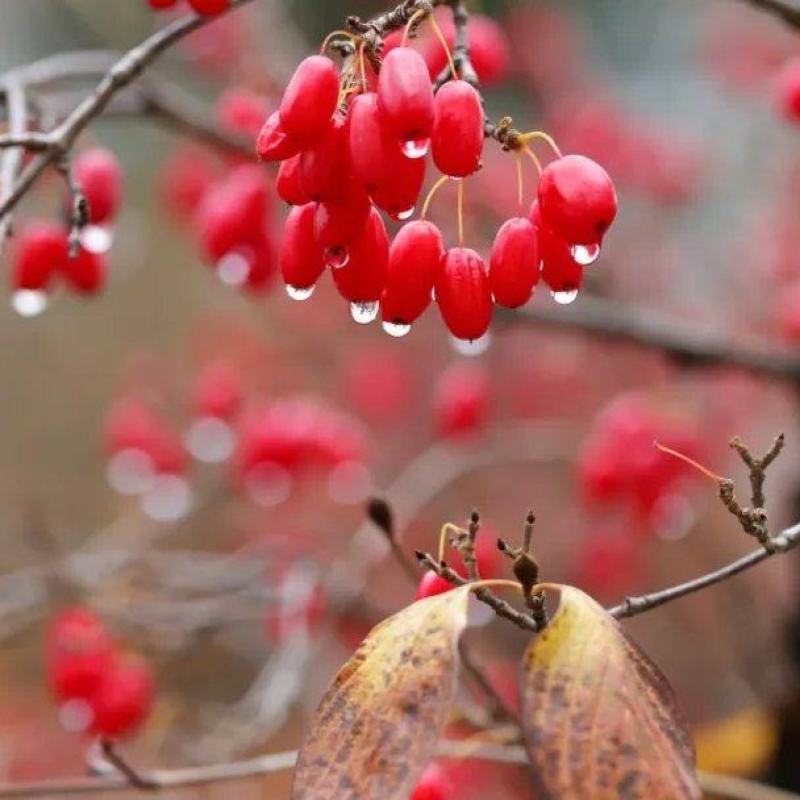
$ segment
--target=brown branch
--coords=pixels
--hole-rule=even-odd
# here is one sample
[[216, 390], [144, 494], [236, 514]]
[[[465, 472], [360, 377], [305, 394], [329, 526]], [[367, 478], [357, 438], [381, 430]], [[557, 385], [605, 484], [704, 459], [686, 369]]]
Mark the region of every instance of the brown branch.
[[[58, 163], [73, 145], [78, 137], [92, 120], [104, 112], [113, 98], [133, 81], [160, 55], [171, 46], [189, 34], [218, 18], [189, 14], [169, 24], [126, 53], [106, 72], [90, 95], [86, 98], [60, 123], [47, 134], [47, 145], [25, 168], [0, 202], [0, 223], [6, 219], [9, 213], [49, 167]], [[229, 10], [242, 6], [251, 0], [232, 0]], [[15, 137], [24, 133], [23, 129], [10, 131]], [[19, 153], [19, 149], [10, 149], [9, 153]], [[6, 96], [11, 93], [6, 85]]]
[[63, 178], [70, 196], [69, 213], [69, 256], [74, 259], [78, 254], [80, 247], [80, 235], [82, 230], [88, 222], [89, 216], [88, 202], [82, 187], [75, 177], [72, 167], [70, 153], [64, 153], [57, 163], [56, 168]]
[[732, 344], [724, 333], [714, 334], [670, 318], [665, 315], [590, 297], [583, 297], [573, 306], [549, 307], [545, 305], [518, 312], [507, 312], [496, 315], [499, 320], [507, 322], [528, 321], [555, 329], [594, 334], [602, 338], [630, 343], [641, 347], [660, 351], [685, 366], [714, 366], [738, 368], [751, 373], [800, 383], [800, 359], [792, 353]]
[[778, 17], [790, 26], [800, 28], [800, 3], [790, 0], [740, 0], [757, 9], [770, 13]]
[[715, 571], [666, 589], [640, 596], [628, 597], [620, 604], [607, 610], [617, 619], [635, 616], [672, 601], [686, 596], [723, 581], [749, 569], [775, 555], [789, 552], [800, 544], [800, 522], [772, 538], [772, 551], [761, 547]]
[[[0, 88], [4, 94], [8, 121], [9, 133], [11, 137], [19, 138], [24, 136], [27, 124], [27, 106], [25, 93], [23, 85], [14, 79], [8, 79]], [[2, 156], [2, 161], [0, 165], [0, 203], [4, 204], [13, 195], [15, 181], [22, 162], [23, 148], [13, 146], [6, 149]], [[11, 214], [0, 215], [0, 251], [11, 226]]]

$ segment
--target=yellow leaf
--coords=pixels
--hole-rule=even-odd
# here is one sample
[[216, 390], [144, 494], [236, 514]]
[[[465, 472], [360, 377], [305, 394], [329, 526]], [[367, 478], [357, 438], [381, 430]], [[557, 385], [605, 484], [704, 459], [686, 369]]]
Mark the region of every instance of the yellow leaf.
[[701, 796], [696, 777], [692, 741], [675, 704], [672, 689], [658, 668], [624, 633], [616, 621], [594, 600], [574, 587], [560, 586], [560, 605], [545, 631], [534, 638], [523, 657], [521, 685], [523, 731], [539, 800], [693, 800]]
[[293, 782], [292, 800], [406, 800], [435, 748], [456, 689], [458, 660], [457, 641], [467, 622], [468, 587], [462, 587], [415, 603], [375, 627], [354, 655], [339, 672], [317, 710], [307, 738], [300, 752]]

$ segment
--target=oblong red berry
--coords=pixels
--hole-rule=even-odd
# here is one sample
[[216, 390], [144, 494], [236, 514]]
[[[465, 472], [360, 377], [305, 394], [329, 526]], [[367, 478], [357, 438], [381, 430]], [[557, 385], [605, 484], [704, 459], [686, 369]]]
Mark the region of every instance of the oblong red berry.
[[279, 112], [275, 111], [267, 118], [257, 138], [256, 147], [257, 156], [262, 160], [275, 161], [287, 159], [299, 153], [302, 148], [302, 142], [289, 135], [281, 125]]
[[11, 276], [12, 289], [41, 290], [46, 289], [54, 275], [63, 269], [68, 257], [68, 234], [62, 225], [48, 221], [38, 221], [32, 223], [20, 232], [17, 243]]
[[303, 205], [311, 201], [311, 197], [306, 192], [300, 181], [300, 163], [302, 154], [298, 154], [283, 161], [279, 168], [276, 180], [276, 191], [279, 197], [291, 205]]
[[550, 229], [541, 217], [538, 202], [534, 202], [530, 214], [531, 221], [535, 228], [541, 257], [541, 277], [553, 293], [567, 293], [576, 292], [581, 286], [584, 271], [582, 266], [576, 262], [572, 255], [570, 244]]
[[408, 47], [401, 46], [393, 49], [384, 59], [378, 79], [378, 104], [384, 123], [400, 143], [413, 142], [430, 139], [433, 127], [434, 113], [434, 103], [432, 83], [425, 61], [419, 53]]
[[323, 253], [314, 236], [314, 217], [316, 204], [310, 203], [305, 205], [294, 207], [290, 212], [284, 225], [283, 234], [279, 252], [279, 265], [284, 282], [289, 286], [301, 289], [307, 289], [314, 286], [324, 269]]
[[540, 257], [537, 235], [533, 224], [528, 218], [516, 217], [506, 221], [498, 231], [491, 250], [489, 266], [489, 279], [491, 291], [497, 304], [510, 308], [517, 308], [528, 301], [539, 278], [540, 270]]
[[346, 118], [341, 114], [336, 114], [323, 137], [313, 146], [303, 151], [300, 156], [299, 179], [303, 190], [313, 201], [321, 201], [332, 197], [344, 181], [349, 171], [348, 130]]
[[479, 168], [484, 142], [484, 112], [479, 94], [470, 84], [462, 80], [450, 80], [437, 91], [434, 102], [435, 115], [431, 145], [432, 156], [435, 164], [442, 173], [454, 177], [463, 178], [473, 173]]
[[348, 246], [348, 260], [345, 266], [331, 270], [334, 282], [341, 296], [352, 303], [371, 303], [379, 300], [385, 286], [389, 252], [389, 239], [381, 214], [373, 207], [370, 212], [363, 230], [357, 239]]
[[221, 13], [229, 7], [231, 0], [189, 0], [189, 4], [194, 11], [200, 15], [209, 16]]
[[309, 144], [321, 140], [328, 128], [337, 105], [339, 93], [339, 76], [334, 62], [325, 56], [315, 55], [306, 58], [299, 64], [284, 92], [279, 108], [280, 125], [287, 135], [301, 142]]
[[353, 173], [362, 183], [375, 203], [393, 217], [402, 218], [413, 212], [424, 182], [425, 172], [425, 159], [409, 159], [403, 153], [398, 142], [389, 134], [382, 123], [375, 93], [367, 93], [354, 99], [351, 105], [349, 130], [350, 160]]
[[354, 192], [343, 197], [341, 201], [317, 204], [314, 220], [314, 235], [318, 243], [323, 249], [330, 248], [338, 249], [344, 248], [361, 234], [367, 221], [371, 206], [369, 198], [361, 186], [357, 186]]
[[386, 322], [401, 325], [410, 325], [424, 312], [431, 300], [431, 296], [445, 253], [441, 233], [437, 227], [429, 221], [419, 220], [405, 224], [396, 235], [390, 246], [386, 286], [381, 299], [382, 318]]
[[104, 254], [91, 252], [81, 247], [75, 257], [68, 258], [63, 267], [64, 278], [69, 286], [77, 293], [87, 295], [94, 294], [101, 289], [105, 282], [108, 271], [108, 263]]
[[116, 157], [111, 151], [98, 147], [83, 152], [74, 160], [73, 173], [87, 200], [89, 223], [100, 224], [113, 220], [119, 209], [122, 187], [122, 172]]
[[92, 731], [103, 736], [117, 737], [132, 733], [143, 723], [150, 713], [155, 699], [155, 683], [151, 668], [142, 658], [126, 660], [105, 673], [97, 688], [96, 692], [89, 701], [93, 714]]
[[435, 286], [436, 298], [442, 318], [452, 335], [458, 339], [471, 340], [478, 339], [486, 333], [490, 324], [492, 312], [491, 294], [486, 266], [478, 253], [468, 248], [458, 247], [447, 251]]
[[614, 220], [617, 210], [617, 198], [613, 183], [607, 172], [593, 160], [579, 155], [568, 155], [552, 162], [543, 170], [538, 189], [538, 200], [542, 219], [556, 234], [564, 239], [571, 245], [581, 244], [590, 245], [599, 243]]

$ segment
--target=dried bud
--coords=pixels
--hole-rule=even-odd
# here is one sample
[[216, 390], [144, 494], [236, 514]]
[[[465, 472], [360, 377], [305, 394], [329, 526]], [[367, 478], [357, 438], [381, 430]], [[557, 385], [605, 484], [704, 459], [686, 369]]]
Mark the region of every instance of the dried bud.
[[516, 578], [522, 586], [525, 597], [529, 598], [538, 582], [539, 576], [539, 568], [537, 563], [528, 553], [522, 552], [515, 558], [513, 565], [513, 571]]
[[382, 531], [391, 540], [394, 536], [394, 516], [391, 506], [384, 500], [380, 498], [372, 498], [367, 501], [366, 511], [368, 516], [372, 523]]

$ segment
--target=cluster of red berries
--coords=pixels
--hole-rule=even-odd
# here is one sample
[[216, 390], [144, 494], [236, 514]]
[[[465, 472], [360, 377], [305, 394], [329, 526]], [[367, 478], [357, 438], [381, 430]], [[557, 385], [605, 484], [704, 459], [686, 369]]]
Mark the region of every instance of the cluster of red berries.
[[407, 333], [435, 296], [443, 320], [455, 339], [476, 340], [488, 332], [494, 303], [515, 309], [529, 300], [540, 275], [561, 303], [575, 299], [585, 266], [596, 259], [603, 238], [615, 216], [617, 204], [614, 186], [604, 169], [590, 159], [575, 155], [556, 158], [542, 173], [536, 202], [529, 217], [517, 217], [506, 222], [497, 233], [488, 266], [477, 252], [461, 245], [447, 249], [437, 225], [423, 219], [405, 224], [391, 242], [379, 209], [395, 219], [406, 220], [413, 214], [424, 183], [427, 152], [442, 175], [461, 182], [480, 168], [484, 141], [484, 115], [480, 96], [473, 86], [458, 77], [447, 81], [435, 93], [428, 66], [417, 51], [401, 43], [386, 54], [376, 81], [363, 70], [359, 81], [347, 70], [341, 77], [333, 60], [321, 54], [302, 61], [285, 90], [278, 110], [269, 116], [256, 142], [260, 159], [281, 162], [276, 192], [294, 207], [286, 220], [279, 264], [289, 295], [298, 300], [308, 298], [327, 265], [340, 295], [350, 303], [353, 319], [366, 324], [381, 314], [385, 331], [398, 337]]
[[122, 652], [103, 623], [90, 609], [76, 607], [62, 611], [51, 621], [45, 644], [45, 659], [49, 686], [59, 705], [62, 722], [69, 730], [107, 737], [121, 737], [135, 732], [150, 714], [155, 700], [155, 683], [151, 668], [142, 657]]
[[119, 212], [122, 184], [122, 173], [116, 158], [110, 151], [97, 147], [85, 151], [76, 158], [73, 165], [73, 177], [86, 198], [88, 214], [87, 225], [82, 229], [77, 253], [70, 254], [68, 225], [44, 220], [33, 221], [21, 231], [17, 239], [11, 278], [13, 307], [23, 316], [34, 316], [46, 308], [49, 295], [58, 279], [62, 278], [66, 287], [81, 295], [93, 295], [101, 289], [105, 282], [108, 270], [105, 253], [110, 245], [111, 237], [109, 230]]
[[241, 372], [226, 358], [209, 361], [196, 377], [191, 400], [191, 420], [184, 434], [142, 394], [126, 394], [111, 405], [104, 423], [103, 438], [109, 484], [120, 493], [139, 497], [144, 512], [156, 520], [173, 521], [188, 513], [192, 500], [189, 478], [190, 456], [200, 463], [219, 464], [230, 460], [230, 480], [258, 504], [270, 506], [286, 500], [295, 481], [320, 474], [331, 482], [331, 495], [343, 501], [347, 491], [336, 492], [334, 486], [366, 477], [367, 435], [358, 419], [308, 397], [298, 396], [244, 407], [245, 395]]
[[[187, 0], [188, 4], [192, 10], [198, 14], [207, 16], [219, 14], [229, 7], [231, 0]], [[147, 0], [151, 8], [157, 10], [164, 10], [176, 7], [180, 4], [181, 0]]]
[[684, 416], [659, 407], [637, 393], [629, 393], [616, 398], [598, 417], [578, 456], [578, 479], [583, 498], [591, 504], [617, 503], [632, 510], [643, 520], [651, 519], [659, 510], [659, 503], [677, 492], [691, 472], [684, 461], [659, 451], [655, 444], [659, 442], [688, 457], [697, 458], [701, 448], [698, 433], [692, 421]]

